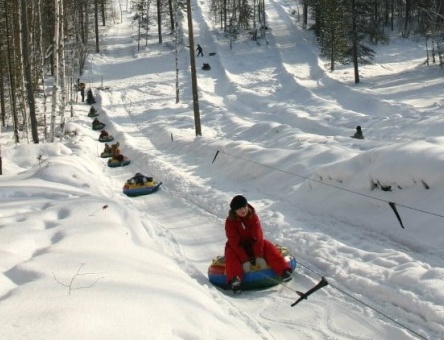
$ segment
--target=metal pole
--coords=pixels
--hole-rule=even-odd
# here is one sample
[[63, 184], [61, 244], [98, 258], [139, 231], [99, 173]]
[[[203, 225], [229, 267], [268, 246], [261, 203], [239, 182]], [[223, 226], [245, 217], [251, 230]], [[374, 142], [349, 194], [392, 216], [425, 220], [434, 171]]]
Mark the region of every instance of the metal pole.
[[193, 28], [192, 20], [191, 5], [191, 0], [187, 0], [187, 9], [188, 27], [189, 33], [190, 55], [191, 72], [192, 82], [192, 88], [193, 104], [194, 112], [195, 126], [196, 136], [202, 136], [201, 128], [199, 108], [198, 95], [198, 90], [196, 73], [195, 56]]

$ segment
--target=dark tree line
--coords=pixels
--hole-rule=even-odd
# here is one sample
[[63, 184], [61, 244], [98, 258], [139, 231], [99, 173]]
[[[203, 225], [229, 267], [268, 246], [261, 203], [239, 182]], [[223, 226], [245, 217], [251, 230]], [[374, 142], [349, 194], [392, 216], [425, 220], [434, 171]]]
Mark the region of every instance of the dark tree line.
[[305, 0], [307, 10], [313, 19], [314, 23], [311, 27], [319, 41], [322, 54], [330, 59], [330, 68], [333, 72], [336, 63], [342, 63], [353, 62], [355, 70], [355, 83], [359, 82], [358, 65], [370, 63], [376, 53], [371, 47], [379, 43], [389, 43], [388, 33], [394, 31], [407, 38], [412, 34], [421, 35], [433, 41], [431, 47], [438, 55], [442, 55], [440, 44], [444, 35], [443, 24], [444, 0], [429, 0], [425, 1], [413, 0], [398, 1], [400, 0]]
[[[116, 19], [116, 11], [111, 0], [0, 0], [0, 114], [2, 127], [12, 126], [16, 143], [22, 138], [29, 139], [28, 132], [31, 132], [31, 141], [38, 144], [41, 139], [53, 142], [57, 125], [63, 132], [65, 120], [65, 113], [70, 105], [73, 115], [73, 94], [76, 90], [77, 80], [82, 77], [88, 54], [100, 52], [100, 26], [105, 26], [108, 18]], [[171, 25], [171, 32], [174, 31], [174, 12], [178, 7], [178, 0], [156, 0], [159, 42], [163, 41], [161, 27]], [[120, 0], [116, 6], [120, 6], [120, 12], [127, 10], [135, 11], [138, 15], [140, 25], [145, 22], [146, 35], [148, 35], [149, 11], [152, 0]], [[48, 124], [51, 129], [47, 131]]]
[[[98, 26], [106, 23], [106, 9], [110, 0], [0, 0], [0, 107], [1, 123], [4, 128], [8, 123], [13, 125], [15, 141], [19, 143], [21, 130], [23, 138], [28, 138], [27, 132], [31, 131], [32, 142], [39, 143], [39, 127], [45, 126], [43, 138], [52, 140], [54, 129], [51, 125], [51, 135], [46, 134], [46, 112], [51, 110], [51, 118], [60, 116], [60, 125], [64, 122], [64, 111], [69, 102], [70, 85], [73, 84], [73, 76], [81, 77], [89, 51], [99, 51]], [[52, 107], [48, 107], [45, 88], [48, 78], [53, 80]], [[36, 97], [42, 98], [43, 106], [36, 107]]]
[[[359, 64], [371, 63], [375, 53], [372, 46], [382, 43], [389, 43], [388, 32], [397, 32], [404, 37], [408, 37], [412, 34], [424, 36], [427, 40], [433, 61], [438, 55], [440, 65], [444, 66], [444, 0], [302, 0], [302, 24], [303, 28], [312, 30], [318, 41], [322, 55], [330, 60], [330, 68], [333, 72], [337, 63], [353, 63], [355, 71], [355, 82], [359, 83]], [[254, 39], [263, 37], [268, 24], [274, 24], [265, 22], [266, 12], [263, 0], [212, 0], [211, 5], [214, 22], [233, 39], [242, 31], [248, 31]], [[427, 54], [427, 63], [430, 58]]]

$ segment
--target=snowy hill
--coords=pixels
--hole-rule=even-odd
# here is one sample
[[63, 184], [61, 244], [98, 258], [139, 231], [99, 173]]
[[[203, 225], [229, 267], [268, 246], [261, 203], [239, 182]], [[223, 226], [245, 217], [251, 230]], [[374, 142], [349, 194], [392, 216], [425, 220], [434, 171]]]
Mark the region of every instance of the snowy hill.
[[[88, 104], [75, 103], [75, 116], [67, 122], [68, 137], [58, 143], [14, 145], [9, 129], [1, 133], [3, 174], [0, 178], [0, 339], [329, 339], [440, 339], [444, 333], [444, 237], [442, 232], [444, 184], [444, 125], [441, 71], [438, 66], [424, 66], [424, 46], [414, 41], [393, 37], [390, 45], [378, 47], [375, 64], [361, 67], [361, 84], [354, 85], [351, 65], [339, 66], [333, 74], [320, 55], [311, 32], [303, 31], [293, 14], [294, 2], [267, 0], [268, 29], [266, 39], [256, 42], [242, 38], [231, 44], [212, 23], [207, 2], [193, 2], [194, 40], [204, 48], [204, 57], [197, 58], [202, 136], [195, 136], [188, 47], [181, 45], [179, 52], [180, 103], [175, 102], [175, 73], [173, 36], [166, 36], [162, 45], [151, 35], [146, 46], [138, 51], [132, 12], [122, 12], [123, 21], [105, 28], [102, 53], [93, 56], [83, 80], [96, 96], [99, 116], [131, 161], [128, 167], [109, 168], [99, 155], [105, 147], [91, 127]], [[266, 238], [289, 248], [300, 262], [291, 282], [263, 291], [244, 292], [238, 296], [210, 285], [206, 271], [213, 257], [223, 254], [225, 241], [224, 222], [231, 198], [240, 193], [246, 196], [260, 216]], [[138, 171], [164, 182], [158, 193], [132, 199], [122, 194], [123, 183]], [[324, 275], [331, 284], [293, 308], [289, 306], [298, 298], [296, 291], [307, 291]], [[357, 125], [362, 126], [365, 140], [351, 139]], [[187, 25], [182, 24], [183, 39], [187, 42]], [[211, 71], [201, 70], [203, 63], [210, 63]], [[399, 212], [399, 221], [389, 203]]]

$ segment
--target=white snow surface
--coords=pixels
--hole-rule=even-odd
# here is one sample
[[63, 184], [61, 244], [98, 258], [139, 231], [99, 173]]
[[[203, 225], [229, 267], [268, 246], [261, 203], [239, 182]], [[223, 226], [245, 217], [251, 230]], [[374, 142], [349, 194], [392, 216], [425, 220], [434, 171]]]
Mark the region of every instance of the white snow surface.
[[[355, 85], [352, 65], [338, 65], [332, 73], [326, 59], [321, 58], [312, 31], [302, 31], [294, 1], [266, 0], [268, 29], [259, 43], [242, 37], [231, 44], [209, 14], [209, 2], [192, 1], [195, 42], [204, 47], [204, 56], [196, 59], [202, 136], [196, 137], [192, 95], [186, 14], [182, 12], [178, 60], [180, 101], [176, 104], [174, 35], [165, 34], [160, 45], [155, 30], [137, 47], [137, 26], [132, 12], [115, 2], [116, 20], [108, 19], [100, 52], [89, 58], [83, 80], [94, 92], [100, 117], [132, 162], [129, 166], [111, 169], [99, 155], [103, 148], [87, 114], [90, 108], [76, 96], [73, 117], [67, 117], [66, 136], [53, 143], [13, 143], [12, 128], [3, 128], [1, 139], [3, 174], [0, 178], [0, 339], [444, 339], [444, 158], [443, 71], [435, 64], [425, 65], [425, 41], [393, 36], [389, 45], [375, 47], [377, 54], [373, 65], [360, 66], [361, 83]], [[267, 239], [289, 248], [299, 262], [291, 282], [260, 291], [244, 291], [240, 296], [216, 287], [208, 281], [207, 270], [213, 258], [223, 254], [225, 241], [224, 222], [232, 196], [242, 193], [257, 210]], [[138, 171], [164, 182], [157, 194], [130, 198], [121, 193], [124, 182]], [[292, 308], [298, 291], [307, 291], [324, 276], [331, 284]], [[350, 139], [358, 124], [363, 128], [365, 140]], [[394, 202], [403, 226], [388, 203]], [[210, 63], [211, 71], [201, 70], [203, 63]]]

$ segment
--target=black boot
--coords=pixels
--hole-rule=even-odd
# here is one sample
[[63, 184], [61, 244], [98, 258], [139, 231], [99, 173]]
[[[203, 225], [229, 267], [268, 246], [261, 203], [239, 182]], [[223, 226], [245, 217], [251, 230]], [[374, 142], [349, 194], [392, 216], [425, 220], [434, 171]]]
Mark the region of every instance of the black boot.
[[292, 271], [288, 269], [286, 270], [282, 273], [281, 278], [283, 282], [287, 282], [291, 280], [292, 278]]
[[234, 294], [240, 294], [241, 292], [241, 282], [239, 278], [237, 277], [233, 277], [229, 282], [229, 286], [232, 290]]

